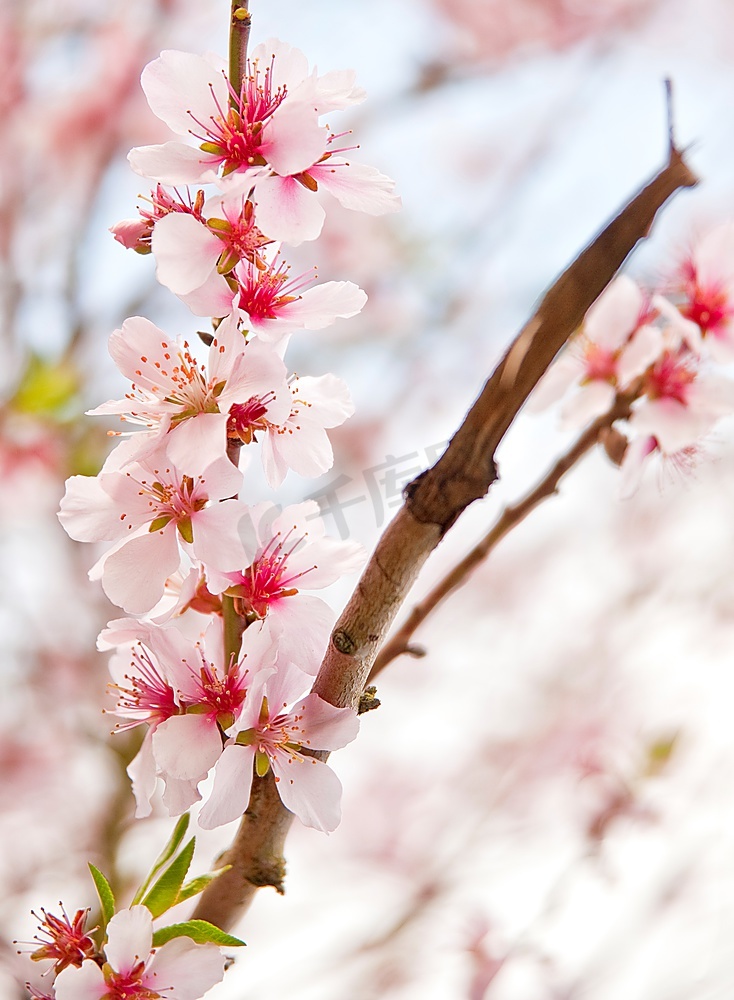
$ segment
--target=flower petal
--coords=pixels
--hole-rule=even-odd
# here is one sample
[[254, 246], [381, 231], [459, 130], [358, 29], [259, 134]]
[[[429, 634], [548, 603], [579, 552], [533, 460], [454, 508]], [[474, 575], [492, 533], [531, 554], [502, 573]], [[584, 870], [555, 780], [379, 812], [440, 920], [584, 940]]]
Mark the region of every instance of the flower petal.
[[128, 155], [128, 160], [133, 170], [141, 176], [166, 184], [180, 184], [209, 183], [215, 181], [217, 160], [214, 156], [176, 141], [170, 141], [166, 143], [133, 148]]
[[212, 829], [239, 818], [248, 807], [253, 776], [254, 747], [229, 744], [224, 750], [214, 769], [214, 784], [209, 798], [199, 814], [198, 821], [200, 826], [205, 829]]
[[137, 905], [128, 909], [120, 910], [113, 916], [108, 925], [108, 939], [105, 950], [108, 961], [115, 971], [124, 975], [129, 973], [140, 962], [147, 962], [151, 952], [153, 931], [151, 912], [144, 905]]
[[338, 826], [341, 818], [341, 798], [342, 786], [336, 775], [327, 764], [312, 757], [284, 753], [278, 753], [271, 763], [277, 782], [278, 793], [284, 805], [299, 818], [304, 825], [326, 832], [331, 832]]
[[296, 246], [305, 241], [314, 240], [320, 235], [325, 217], [325, 212], [315, 195], [294, 178], [271, 175], [257, 179], [254, 198], [256, 205], [256, 218], [260, 229], [273, 239]]
[[101, 576], [102, 586], [109, 599], [130, 614], [143, 614], [152, 609], [163, 595], [166, 578], [178, 569], [181, 557], [177, 542], [175, 530], [169, 526], [163, 530], [126, 539], [122, 545], [110, 551], [94, 569], [96, 574], [90, 578], [95, 579]]
[[84, 961], [80, 967], [69, 966], [58, 974], [53, 985], [54, 993], [56, 1000], [100, 1000], [107, 996], [107, 988], [101, 968], [93, 961]]
[[172, 717], [159, 725], [153, 735], [152, 746], [158, 772], [176, 779], [187, 781], [201, 781], [222, 754], [222, 741], [215, 721], [205, 715], [187, 714]]
[[152, 250], [157, 263], [156, 275], [160, 283], [178, 295], [194, 291], [202, 286], [212, 274], [222, 249], [222, 242], [206, 225], [187, 213], [172, 212], [161, 219], [154, 226], [152, 238]]
[[159, 57], [146, 65], [141, 75], [141, 85], [153, 113], [175, 133], [186, 136], [192, 128], [196, 131], [196, 122], [206, 122], [221, 109], [227, 109], [228, 90], [224, 73], [224, 64], [216, 65], [214, 59], [176, 50], [164, 50]]
[[[148, 969], [144, 973], [142, 983], [150, 989], [174, 1000], [198, 1000], [214, 985], [222, 980], [224, 973], [225, 961], [219, 947], [213, 944], [196, 944], [186, 937], [179, 937], [168, 942], [155, 952]], [[161, 993], [165, 988], [172, 992]]]

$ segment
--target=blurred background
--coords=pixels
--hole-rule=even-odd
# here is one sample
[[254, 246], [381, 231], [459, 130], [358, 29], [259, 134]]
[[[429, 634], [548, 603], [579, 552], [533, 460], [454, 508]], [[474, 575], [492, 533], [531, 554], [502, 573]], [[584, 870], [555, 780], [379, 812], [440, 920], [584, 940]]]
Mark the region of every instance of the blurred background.
[[[395, 661], [378, 680], [382, 708], [363, 717], [361, 737], [332, 761], [345, 786], [343, 823], [330, 837], [295, 826], [287, 844], [287, 895], [264, 890], [237, 931], [249, 944], [211, 1000], [419, 1000], [728, 1000], [734, 991], [734, 536], [734, 436], [727, 422], [707, 441], [704, 461], [687, 477], [651, 474], [631, 501], [618, 501], [618, 471], [597, 452], [565, 480], [560, 495], [532, 514], [415, 637], [428, 655]], [[729, 0], [339, 0], [252, 0], [253, 44], [275, 35], [303, 49], [321, 71], [354, 66], [370, 100], [331, 126], [354, 129], [361, 159], [396, 178], [404, 212], [375, 220], [331, 205], [324, 237], [297, 252], [306, 267], [317, 261], [323, 278], [357, 280], [371, 297], [361, 317], [294, 338], [288, 362], [300, 374], [337, 373], [352, 386], [357, 415], [334, 434], [334, 470], [316, 483], [290, 475], [277, 499], [284, 504], [317, 495], [330, 532], [372, 545], [399, 502], [400, 487], [433, 460], [544, 288], [667, 156], [664, 77], [674, 79], [676, 135], [703, 182], [671, 203], [627, 268], [639, 281], [655, 283], [679, 261], [697, 234], [734, 215], [734, 9]], [[168, 138], [139, 92], [139, 71], [163, 48], [226, 51], [228, 0], [0, 1], [0, 339], [0, 680], [0, 994], [14, 1000], [38, 971], [9, 939], [30, 940], [36, 928], [29, 909], [93, 905], [88, 859], [110, 874], [122, 905], [174, 825], [161, 812], [135, 823], [125, 765], [136, 750], [136, 735], [110, 738], [106, 664], [93, 647], [98, 630], [118, 613], [85, 577], [95, 551], [70, 542], [54, 517], [67, 475], [96, 473], [109, 446], [104, 424], [81, 415], [123, 386], [106, 351], [107, 336], [127, 316], [142, 313], [172, 333], [193, 335], [198, 323], [154, 278], [154, 261], [123, 250], [106, 231], [148, 191], [125, 163], [128, 148]], [[520, 417], [500, 451], [501, 481], [463, 519], [429, 563], [408, 604], [420, 597], [551, 464], [566, 442], [552, 413]], [[235, 832], [228, 828], [201, 836], [196, 864], [205, 871]], [[253, 462], [250, 500], [269, 495]], [[338, 608], [355, 582], [347, 580], [329, 595]]]

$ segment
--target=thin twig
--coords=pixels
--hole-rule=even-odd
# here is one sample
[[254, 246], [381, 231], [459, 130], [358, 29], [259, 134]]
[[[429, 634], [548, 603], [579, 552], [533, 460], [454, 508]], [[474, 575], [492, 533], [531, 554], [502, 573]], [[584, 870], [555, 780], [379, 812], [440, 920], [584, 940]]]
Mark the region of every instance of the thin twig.
[[610, 411], [600, 417], [589, 426], [573, 445], [553, 466], [539, 484], [517, 503], [504, 509], [493, 526], [459, 563], [453, 567], [412, 611], [402, 626], [384, 646], [376, 659], [369, 677], [370, 682], [393, 660], [404, 653], [416, 655], [416, 648], [410, 644], [417, 629], [446, 597], [467, 581], [474, 569], [483, 562], [504, 537], [545, 500], [557, 494], [560, 481], [598, 441], [600, 432], [611, 426], [614, 421], [626, 417], [630, 410], [630, 397], [619, 396]]

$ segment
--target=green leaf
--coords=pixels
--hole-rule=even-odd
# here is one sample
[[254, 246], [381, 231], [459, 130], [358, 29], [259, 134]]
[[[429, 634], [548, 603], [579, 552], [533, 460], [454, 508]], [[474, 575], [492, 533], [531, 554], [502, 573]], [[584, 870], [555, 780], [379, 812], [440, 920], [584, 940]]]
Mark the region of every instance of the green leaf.
[[131, 906], [139, 904], [155, 877], [168, 863], [176, 853], [188, 829], [190, 818], [189, 813], [184, 813], [177, 822], [169, 840], [156, 860], [153, 866], [133, 898]]
[[232, 866], [227, 866], [217, 871], [201, 875], [184, 884], [180, 891], [178, 899], [179, 902], [192, 897], [204, 891], [210, 883], [222, 873]]
[[245, 942], [223, 931], [214, 925], [204, 920], [193, 919], [188, 921], [161, 928], [154, 933], [153, 940], [153, 947], [159, 947], [168, 941], [178, 937], [185, 936], [200, 944], [211, 943], [222, 946], [231, 947], [238, 947], [245, 946]]
[[192, 838], [179, 854], [163, 872], [142, 900], [143, 905], [147, 906], [154, 918], [159, 916], [178, 902], [180, 891], [192, 860], [195, 847], [195, 838]]
[[78, 390], [79, 384], [79, 374], [69, 362], [49, 362], [36, 355], [31, 355], [19, 385], [10, 403], [19, 412], [48, 417], [59, 417], [72, 401]]
[[93, 864], [89, 863], [88, 866], [91, 874], [100, 900], [102, 917], [102, 930], [104, 930], [115, 912], [115, 899], [111, 888], [107, 879], [100, 870], [96, 868]]

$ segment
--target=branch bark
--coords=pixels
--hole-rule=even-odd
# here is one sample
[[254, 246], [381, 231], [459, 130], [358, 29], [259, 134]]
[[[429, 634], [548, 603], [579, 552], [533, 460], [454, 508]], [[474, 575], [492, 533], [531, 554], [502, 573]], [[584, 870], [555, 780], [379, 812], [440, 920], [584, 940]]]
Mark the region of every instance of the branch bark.
[[251, 27], [251, 17], [246, 0], [232, 0], [229, 40], [229, 51], [228, 74], [231, 88], [230, 103], [232, 107], [236, 107], [236, 99], [241, 96], [242, 83], [246, 70], [248, 44]]
[[[695, 186], [697, 179], [673, 146], [666, 166], [618, 213], [546, 292], [534, 314], [510, 346], [438, 462], [409, 485], [405, 492], [405, 503], [384, 532], [352, 596], [335, 627], [313, 690], [332, 705], [356, 707], [380, 648], [395, 617], [425, 561], [469, 503], [484, 496], [497, 477], [494, 453], [535, 385], [634, 247], [648, 232], [658, 210], [679, 188]], [[195, 914], [226, 929], [231, 926], [250, 902], [257, 886], [262, 884], [261, 860], [279, 858], [290, 817], [270, 782], [270, 808], [260, 811], [251, 803], [232, 846], [220, 861], [233, 867], [205, 890]], [[281, 858], [278, 871], [285, 869]]]

